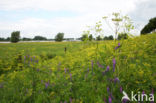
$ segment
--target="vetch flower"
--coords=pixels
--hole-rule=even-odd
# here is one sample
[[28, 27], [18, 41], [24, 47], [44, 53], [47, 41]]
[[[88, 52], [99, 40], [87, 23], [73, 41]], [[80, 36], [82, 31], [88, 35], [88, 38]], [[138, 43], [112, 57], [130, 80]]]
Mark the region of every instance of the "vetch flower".
[[68, 69], [64, 68], [65, 73], [68, 71], [66, 70]]
[[107, 66], [106, 71], [108, 72], [110, 68], [111, 67]]
[[45, 88], [48, 88], [49, 84], [49, 81], [45, 83]]
[[120, 91], [122, 94], [123, 90], [122, 87], [120, 87]]
[[116, 61], [114, 57], [113, 60], [113, 72], [115, 72]]
[[104, 68], [103, 64], [102, 66], [98, 61], [97, 64], [99, 68]]
[[70, 72], [70, 78], [72, 82], [72, 74]]
[[118, 47], [122, 46], [120, 45], [122, 44], [118, 43]]
[[109, 97], [109, 103], [112, 103], [112, 100], [110, 96]]
[[93, 59], [91, 62], [92, 70], [92, 75], [93, 73]]
[[109, 94], [109, 87], [107, 87], [107, 91]]
[[123, 99], [122, 102], [123, 103], [127, 103], [129, 101], [127, 99]]
[[70, 103], [72, 103], [72, 98], [70, 98]]
[[119, 78], [117, 76], [114, 80], [114, 83], [119, 82]]

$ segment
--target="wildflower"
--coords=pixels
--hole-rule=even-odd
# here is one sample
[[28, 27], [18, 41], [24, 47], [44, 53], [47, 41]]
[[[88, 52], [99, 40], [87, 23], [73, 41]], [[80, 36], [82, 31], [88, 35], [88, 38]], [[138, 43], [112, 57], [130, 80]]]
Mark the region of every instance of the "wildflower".
[[113, 58], [113, 73], [115, 70], [116, 61], [115, 58]]
[[118, 47], [120, 47], [120, 45], [122, 44], [118, 43]]
[[122, 94], [123, 90], [122, 87], [120, 87], [120, 91]]
[[38, 63], [38, 60], [36, 60], [36, 63]]
[[36, 69], [38, 73], [40, 70], [40, 69]]
[[119, 82], [119, 78], [117, 76], [114, 80], [114, 83]]
[[109, 103], [112, 103], [112, 100], [110, 96], [109, 97]]
[[93, 59], [91, 62], [92, 70], [92, 75], [93, 73]]
[[72, 74], [70, 72], [70, 78], [72, 82]]
[[70, 103], [72, 103], [72, 98], [70, 98]]
[[87, 72], [89, 73], [89, 68], [87, 68]]
[[45, 88], [48, 88], [49, 84], [49, 81], [45, 83]]
[[98, 61], [97, 63], [98, 67], [103, 68], [104, 68], [103, 64], [102, 66]]
[[65, 100], [64, 103], [67, 103]]
[[125, 103], [129, 101], [127, 99], [123, 99], [122, 102], [123, 103]]
[[64, 68], [65, 74], [67, 72], [66, 68]]
[[31, 57], [31, 63], [33, 61]]
[[103, 71], [102, 74], [104, 76], [106, 72], [107, 71]]
[[109, 71], [110, 67], [108, 66], [107, 65], [106, 71]]
[[115, 51], [117, 49], [122, 45], [119, 43], [117, 44], [119, 45], [115, 47]]
[[109, 94], [109, 87], [107, 87], [107, 91]]

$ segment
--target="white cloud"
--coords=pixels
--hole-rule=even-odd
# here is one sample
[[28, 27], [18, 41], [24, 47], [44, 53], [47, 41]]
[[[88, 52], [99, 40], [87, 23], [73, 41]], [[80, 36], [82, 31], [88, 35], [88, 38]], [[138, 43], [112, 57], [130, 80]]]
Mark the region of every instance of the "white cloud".
[[[84, 29], [86, 29], [86, 25], [94, 25], [96, 21], [100, 20], [102, 16], [106, 15], [106, 14], [118, 11], [120, 11], [125, 14], [129, 14], [128, 13], [136, 10], [136, 4], [147, 1], [147, 0], [136, 0], [85, 0], [63, 0], [65, 1], [59, 0], [1, 0], [0, 5], [0, 10], [14, 11], [15, 10], [38, 10], [59, 11], [64, 11], [62, 10], [71, 11], [77, 13], [81, 14], [80, 15], [75, 17], [57, 17], [50, 19], [41, 18], [35, 17], [24, 18], [23, 20], [13, 21], [15, 22], [1, 21], [0, 24], [0, 31], [2, 36], [9, 36], [12, 31], [15, 30], [20, 30], [23, 37], [24, 36], [28, 37], [32, 37], [35, 35], [41, 35], [49, 37], [54, 37], [56, 33], [60, 32], [64, 32], [66, 35], [66, 37], [72, 36], [73, 37], [79, 37]], [[5, 35], [1, 33], [5, 33], [7, 35]]]

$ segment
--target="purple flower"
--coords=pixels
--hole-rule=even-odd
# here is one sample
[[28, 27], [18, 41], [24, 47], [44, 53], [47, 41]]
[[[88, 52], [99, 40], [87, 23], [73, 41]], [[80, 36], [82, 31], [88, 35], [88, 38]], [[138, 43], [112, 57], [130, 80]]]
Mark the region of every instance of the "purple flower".
[[122, 102], [123, 103], [125, 103], [129, 101], [127, 99], [123, 99]]
[[93, 73], [93, 59], [91, 62], [92, 70], [92, 75]]
[[36, 60], [36, 63], [38, 63], [38, 60]]
[[72, 98], [70, 98], [70, 103], [72, 103]]
[[49, 81], [45, 83], [45, 88], [48, 88], [49, 84]]
[[32, 63], [32, 59], [31, 57], [31, 61]]
[[109, 87], [107, 87], [107, 91], [109, 94]]
[[120, 47], [120, 45], [122, 44], [118, 43], [118, 47]]
[[115, 50], [119, 49], [118, 48], [118, 47], [119, 46], [115, 47]]
[[102, 66], [98, 61], [97, 64], [99, 68], [104, 68], [103, 64]]
[[67, 72], [66, 68], [64, 68], [65, 74]]
[[40, 70], [40, 69], [36, 69], [38, 73]]
[[154, 89], [152, 87], [152, 94], [154, 94]]
[[64, 103], [67, 103], [65, 100]]
[[115, 58], [113, 58], [113, 72], [115, 72], [115, 68], [116, 62]]
[[117, 76], [114, 80], [114, 83], [119, 82], [119, 78]]
[[89, 73], [89, 68], [87, 68], [87, 72]]
[[70, 78], [72, 82], [72, 74], [70, 72]]
[[110, 96], [109, 97], [109, 103], [112, 103], [112, 100]]
[[108, 66], [107, 65], [106, 71], [109, 71], [110, 67]]
[[104, 76], [106, 72], [107, 71], [103, 71], [102, 74]]
[[143, 90], [142, 94], [146, 94], [145, 93]]
[[120, 91], [122, 94], [123, 90], [122, 87], [120, 87]]

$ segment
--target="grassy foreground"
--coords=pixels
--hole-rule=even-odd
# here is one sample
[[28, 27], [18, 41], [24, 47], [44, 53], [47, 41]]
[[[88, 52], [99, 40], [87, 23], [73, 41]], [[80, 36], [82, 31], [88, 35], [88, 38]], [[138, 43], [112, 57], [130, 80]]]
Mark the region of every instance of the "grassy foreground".
[[[98, 42], [98, 49], [96, 43], [84, 43], [86, 44], [78, 43], [43, 43], [35, 44], [37, 43], [11, 44], [0, 44], [0, 53], [1, 57], [0, 64], [0, 102], [3, 103], [121, 103], [122, 93], [123, 89], [129, 96], [131, 93], [131, 91], [144, 93], [149, 94], [154, 93], [154, 90], [156, 90], [156, 34], [149, 35], [133, 38], [127, 40], [119, 41]], [[70, 47], [69, 51], [65, 54], [63, 49], [66, 44], [69, 49]], [[55, 56], [49, 56], [45, 54], [54, 52]], [[42, 51], [44, 55], [40, 55]], [[136, 103], [135, 101], [129, 103]]]

